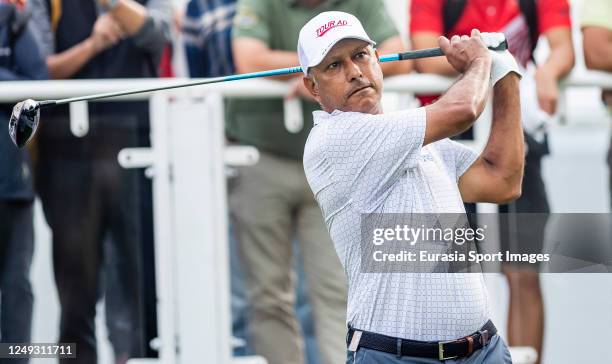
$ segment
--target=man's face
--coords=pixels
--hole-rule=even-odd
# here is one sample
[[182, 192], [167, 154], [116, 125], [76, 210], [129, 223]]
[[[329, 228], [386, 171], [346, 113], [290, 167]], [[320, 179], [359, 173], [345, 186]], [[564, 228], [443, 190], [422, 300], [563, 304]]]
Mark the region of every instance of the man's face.
[[335, 110], [359, 112], [374, 114], [381, 113], [382, 71], [378, 62], [378, 55], [369, 43], [355, 39], [344, 39], [334, 46], [319, 65], [309, 68], [309, 76], [304, 78], [305, 85], [321, 106], [324, 111], [331, 112]]

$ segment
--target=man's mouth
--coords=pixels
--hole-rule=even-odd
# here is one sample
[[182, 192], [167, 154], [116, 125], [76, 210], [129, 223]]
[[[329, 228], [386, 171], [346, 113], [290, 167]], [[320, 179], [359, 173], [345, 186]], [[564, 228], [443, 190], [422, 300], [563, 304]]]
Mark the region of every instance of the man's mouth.
[[355, 94], [361, 91], [372, 87], [372, 85], [367, 85], [357, 88], [349, 93], [347, 97], [347, 99], [354, 95]]

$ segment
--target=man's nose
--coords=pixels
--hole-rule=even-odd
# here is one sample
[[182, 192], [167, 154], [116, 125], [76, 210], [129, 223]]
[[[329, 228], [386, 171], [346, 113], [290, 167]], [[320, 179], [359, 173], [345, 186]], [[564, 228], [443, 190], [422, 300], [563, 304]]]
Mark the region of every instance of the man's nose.
[[363, 74], [359, 66], [355, 63], [351, 61], [350, 61], [345, 69], [346, 71], [346, 76], [348, 81], [350, 82], [354, 80], [355, 79], [364, 77], [363, 76]]

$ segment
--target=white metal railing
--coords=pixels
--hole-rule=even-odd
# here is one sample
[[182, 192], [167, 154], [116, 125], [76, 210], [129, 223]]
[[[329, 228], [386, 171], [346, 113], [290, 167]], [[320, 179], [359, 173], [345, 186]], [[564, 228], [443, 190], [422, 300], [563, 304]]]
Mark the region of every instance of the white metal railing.
[[[188, 80], [192, 82], [196, 79], [167, 78], [169, 79], [111, 79], [77, 80], [31, 81], [8, 81], [0, 83], [0, 103], [7, 103], [19, 101], [27, 98], [38, 99], [56, 99], [98, 93], [109, 92], [132, 89], [165, 86], [181, 83]], [[193, 87], [195, 90], [205, 86], [207, 91], [218, 93], [227, 97], [241, 97], [254, 98], [277, 97], [285, 95], [289, 89], [287, 83], [280, 81], [257, 79], [251, 80], [234, 81]], [[435, 75], [414, 74], [390, 77], [384, 80], [385, 92], [410, 93], [435, 93], [445, 91], [451, 84], [454, 79]], [[572, 72], [562, 83], [562, 88], [575, 87], [596, 87], [612, 89], [612, 73], [578, 70]], [[122, 97], [120, 99], [142, 100], [150, 98], [150, 92]]]
[[[107, 79], [85, 80], [23, 81], [2, 82], [0, 89], [0, 103], [11, 103], [30, 98], [39, 100], [48, 99], [59, 99], [85, 95], [177, 85], [194, 79], [174, 78], [156, 79]], [[281, 97], [288, 92], [289, 86], [286, 82], [263, 79], [251, 79], [238, 82], [234, 81], [186, 88], [186, 94], [200, 92], [204, 88], [207, 92], [219, 94], [224, 97], [264, 98]], [[412, 73], [408, 75], [390, 77], [385, 80], [385, 92], [404, 94], [421, 93], [425, 94], [440, 93], [446, 90], [452, 83], [454, 79], [437, 75]], [[575, 69], [561, 84], [562, 90], [574, 87], [595, 87], [612, 89], [612, 74], [602, 72], [586, 71], [582, 69]], [[71, 129], [75, 136], [80, 137], [86, 135], [89, 129], [87, 102], [70, 103]], [[296, 99], [284, 101], [284, 125], [289, 132], [298, 132], [303, 126], [301, 103]], [[115, 98], [125, 100], [148, 100], [154, 92], [146, 92]], [[563, 91], [560, 97], [559, 116], [562, 121], [566, 120], [567, 104]]]

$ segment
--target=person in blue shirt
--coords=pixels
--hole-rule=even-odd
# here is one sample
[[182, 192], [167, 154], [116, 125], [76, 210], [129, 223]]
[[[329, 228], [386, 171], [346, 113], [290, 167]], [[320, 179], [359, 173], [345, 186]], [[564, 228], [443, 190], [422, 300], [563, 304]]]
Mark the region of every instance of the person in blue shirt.
[[[27, 149], [18, 149], [12, 143], [7, 131], [12, 105], [2, 104], [0, 108], [0, 120], [2, 120], [0, 131], [0, 307], [0, 335], [2, 343], [30, 343], [33, 296], [29, 277], [33, 251], [33, 208], [34, 194], [30, 159]], [[48, 78], [46, 65], [38, 46], [27, 24], [27, 14], [22, 11], [25, 1], [9, 0], [0, 0], [0, 81], [32, 80]], [[25, 363], [28, 359], [13, 359], [10, 363]]]

